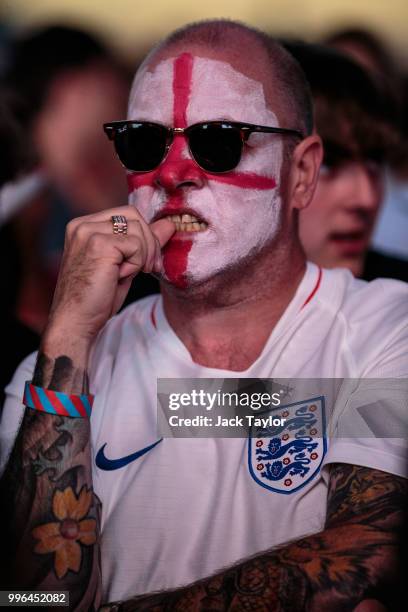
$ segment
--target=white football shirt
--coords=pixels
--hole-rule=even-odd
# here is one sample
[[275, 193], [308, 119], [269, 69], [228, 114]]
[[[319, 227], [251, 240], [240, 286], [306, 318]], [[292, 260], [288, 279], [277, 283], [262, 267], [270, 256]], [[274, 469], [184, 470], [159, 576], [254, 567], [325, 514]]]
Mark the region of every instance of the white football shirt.
[[[369, 438], [334, 438], [315, 449], [314, 466], [307, 473], [301, 486], [285, 489], [287, 479], [269, 480], [257, 472], [257, 448], [247, 438], [166, 438], [159, 442], [156, 425], [156, 378], [402, 378], [407, 377], [407, 320], [408, 286], [396, 281], [380, 279], [370, 283], [354, 279], [346, 270], [320, 271], [313, 263], [309, 265], [293, 299], [271, 334], [260, 356], [245, 372], [235, 372], [198, 366], [167, 322], [160, 297], [152, 296], [132, 305], [108, 322], [98, 338], [92, 357], [90, 381], [95, 400], [91, 419], [94, 489], [102, 503], [102, 557], [103, 601], [111, 601], [150, 591], [167, 589], [192, 582], [255, 553], [323, 529], [326, 515], [327, 474], [323, 467], [334, 462], [345, 462], [405, 475], [405, 448], [398, 440]], [[21, 399], [25, 380], [31, 379], [35, 356], [30, 356], [19, 368], [8, 388], [1, 429], [2, 452], [1, 463], [5, 462], [23, 414]], [[341, 430], [354, 406], [346, 402], [332, 410], [332, 428]], [[393, 411], [388, 419], [407, 419]], [[99, 452], [108, 460], [94, 463]], [[304, 410], [315, 410], [317, 405], [309, 402]], [[357, 390], [354, 403], [359, 403]]]

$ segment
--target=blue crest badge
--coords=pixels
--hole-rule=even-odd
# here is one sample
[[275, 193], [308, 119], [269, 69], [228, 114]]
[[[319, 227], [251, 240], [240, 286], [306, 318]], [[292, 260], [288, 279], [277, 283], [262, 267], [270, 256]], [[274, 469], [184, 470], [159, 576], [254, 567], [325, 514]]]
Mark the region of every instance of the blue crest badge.
[[274, 492], [285, 494], [294, 493], [311, 481], [318, 474], [327, 449], [324, 396], [318, 397], [282, 406], [256, 414], [256, 418], [261, 417], [264, 422], [266, 417], [272, 416], [275, 423], [277, 418], [286, 419], [283, 425], [252, 425], [249, 432], [248, 457], [250, 474], [258, 484]]

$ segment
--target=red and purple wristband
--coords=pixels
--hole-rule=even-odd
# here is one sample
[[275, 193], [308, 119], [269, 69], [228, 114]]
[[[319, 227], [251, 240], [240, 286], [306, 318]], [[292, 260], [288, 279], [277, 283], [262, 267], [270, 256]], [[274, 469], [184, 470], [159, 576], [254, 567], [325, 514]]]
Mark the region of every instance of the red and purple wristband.
[[23, 400], [23, 404], [28, 407], [46, 413], [63, 416], [89, 418], [91, 414], [94, 396], [89, 394], [75, 395], [54, 391], [33, 385], [29, 380], [25, 384]]

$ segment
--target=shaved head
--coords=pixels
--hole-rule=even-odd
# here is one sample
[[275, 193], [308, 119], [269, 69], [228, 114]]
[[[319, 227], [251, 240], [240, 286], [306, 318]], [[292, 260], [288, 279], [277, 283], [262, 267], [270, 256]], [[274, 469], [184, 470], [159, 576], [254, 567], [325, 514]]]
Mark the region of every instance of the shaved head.
[[[176, 32], [154, 48], [140, 68], [133, 83], [128, 110], [128, 120], [136, 125], [146, 123], [173, 128], [172, 140], [157, 166], [146, 172], [128, 172], [129, 200], [149, 223], [164, 216], [170, 217], [180, 227], [163, 250], [163, 280], [178, 288], [195, 287], [228, 275], [232, 278], [246, 265], [255, 264], [261, 253], [270, 254], [277, 244], [283, 244], [291, 230], [293, 211], [286, 199], [289, 171], [292, 166], [292, 151], [300, 141], [290, 133], [256, 131], [244, 140], [240, 131], [237, 146], [210, 132], [208, 124], [231, 123], [220, 127], [237, 131], [235, 124], [252, 124], [271, 127], [296, 129], [306, 135], [311, 130], [311, 107], [307, 83], [296, 61], [278, 44], [263, 34], [235, 22], [213, 21], [190, 25]], [[210, 159], [215, 155], [230, 156], [237, 153], [237, 162], [227, 171], [209, 169], [196, 158], [200, 151]], [[193, 141], [190, 128], [209, 137]], [[245, 240], [237, 240], [237, 236], [245, 236]]]
[[303, 72], [296, 60], [276, 41], [261, 31], [237, 22], [225, 20], [213, 20], [191, 24], [177, 30], [153, 48], [143, 63], [140, 69], [152, 69], [165, 58], [173, 57], [185, 51], [191, 52], [195, 55], [212, 59], [221, 59], [227, 62], [236, 70], [249, 77], [262, 83], [265, 97], [269, 107], [277, 114], [280, 126], [300, 130], [305, 136], [313, 131], [313, 116], [311, 96], [308, 84]]

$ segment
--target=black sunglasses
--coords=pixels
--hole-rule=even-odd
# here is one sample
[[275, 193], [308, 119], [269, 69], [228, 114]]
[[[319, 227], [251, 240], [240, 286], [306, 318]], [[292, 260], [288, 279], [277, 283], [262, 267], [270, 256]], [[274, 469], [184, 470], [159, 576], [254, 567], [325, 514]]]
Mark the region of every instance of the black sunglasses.
[[185, 128], [173, 128], [154, 123], [141, 121], [117, 121], [104, 124], [104, 130], [109, 139], [113, 141], [119, 159], [128, 170], [136, 172], [147, 172], [156, 169], [167, 155], [175, 134], [185, 134], [191, 155], [200, 167], [206, 171], [213, 173], [223, 173], [233, 170], [240, 162], [243, 146], [253, 132], [261, 132], [292, 136], [300, 139], [304, 138], [302, 133], [296, 130], [225, 121], [215, 121], [195, 124]]

